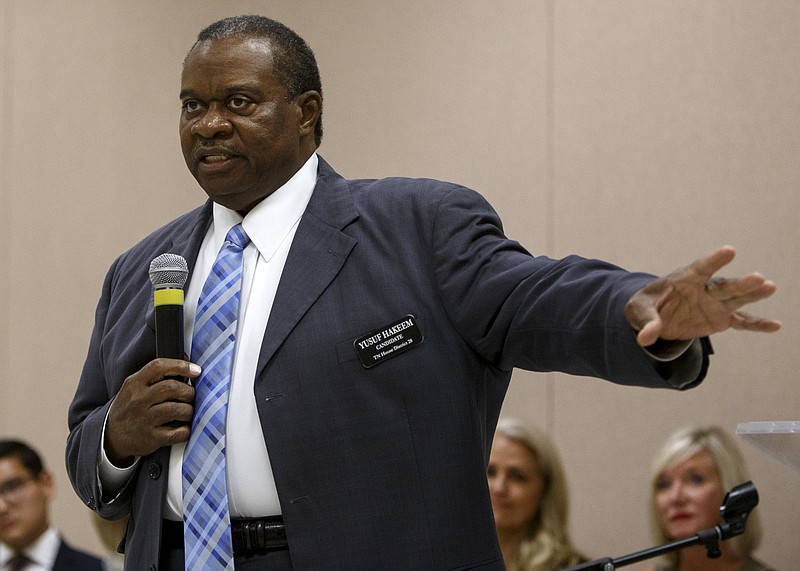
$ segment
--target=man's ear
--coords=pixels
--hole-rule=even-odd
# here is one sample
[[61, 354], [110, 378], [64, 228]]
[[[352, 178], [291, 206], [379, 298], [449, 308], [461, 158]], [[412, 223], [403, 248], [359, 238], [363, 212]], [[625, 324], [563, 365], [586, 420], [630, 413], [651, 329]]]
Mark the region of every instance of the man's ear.
[[318, 92], [311, 90], [298, 95], [295, 99], [298, 123], [301, 135], [314, 135], [315, 127], [320, 117], [322, 105], [322, 98]]
[[47, 470], [43, 470], [38, 477], [38, 482], [42, 487], [47, 498], [51, 500], [55, 493], [55, 484], [54, 479], [51, 473]]

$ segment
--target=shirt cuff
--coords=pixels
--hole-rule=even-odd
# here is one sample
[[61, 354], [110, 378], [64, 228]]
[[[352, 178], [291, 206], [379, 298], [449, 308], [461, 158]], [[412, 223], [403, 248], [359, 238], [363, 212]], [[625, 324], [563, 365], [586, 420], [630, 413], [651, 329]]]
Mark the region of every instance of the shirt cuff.
[[649, 357], [659, 362], [666, 362], [675, 360], [685, 353], [692, 345], [697, 340], [680, 340], [670, 341], [659, 339], [654, 344], [643, 348]]
[[136, 457], [131, 466], [123, 468], [116, 467], [106, 455], [104, 445], [106, 425], [108, 417], [108, 411], [103, 426], [103, 431], [101, 435], [100, 450], [98, 457], [97, 473], [99, 485], [102, 497], [107, 498], [115, 498], [131, 478], [139, 463], [141, 457]]

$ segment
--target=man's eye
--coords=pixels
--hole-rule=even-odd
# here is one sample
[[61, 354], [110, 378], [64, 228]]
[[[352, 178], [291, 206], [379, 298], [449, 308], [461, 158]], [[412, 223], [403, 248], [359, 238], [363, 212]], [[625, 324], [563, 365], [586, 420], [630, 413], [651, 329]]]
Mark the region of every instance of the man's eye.
[[182, 103], [183, 110], [189, 113], [196, 111], [199, 107], [198, 101], [192, 100], [187, 100]]
[[245, 108], [249, 104], [249, 100], [241, 97], [234, 97], [229, 100], [229, 105], [232, 109], [236, 110], [240, 110]]
[[17, 478], [8, 481], [0, 487], [0, 495], [13, 493], [20, 489], [26, 482], [23, 478]]

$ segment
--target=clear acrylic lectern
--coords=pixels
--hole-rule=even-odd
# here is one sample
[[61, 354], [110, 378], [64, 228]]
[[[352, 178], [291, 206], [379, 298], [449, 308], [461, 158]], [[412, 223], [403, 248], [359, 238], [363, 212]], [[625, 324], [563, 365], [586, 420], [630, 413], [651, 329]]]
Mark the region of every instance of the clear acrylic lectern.
[[736, 434], [774, 457], [792, 469], [800, 477], [800, 421], [758, 421], [737, 424]]

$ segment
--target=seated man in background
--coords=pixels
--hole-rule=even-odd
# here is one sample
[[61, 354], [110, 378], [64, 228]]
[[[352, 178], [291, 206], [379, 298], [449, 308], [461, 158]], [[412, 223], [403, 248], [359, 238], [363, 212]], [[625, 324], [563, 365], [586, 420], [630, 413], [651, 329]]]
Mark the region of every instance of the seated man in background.
[[4, 571], [102, 571], [101, 560], [68, 546], [49, 522], [49, 505], [54, 492], [54, 481], [51, 473], [45, 469], [38, 453], [25, 443], [14, 440], [0, 440], [0, 568]]

